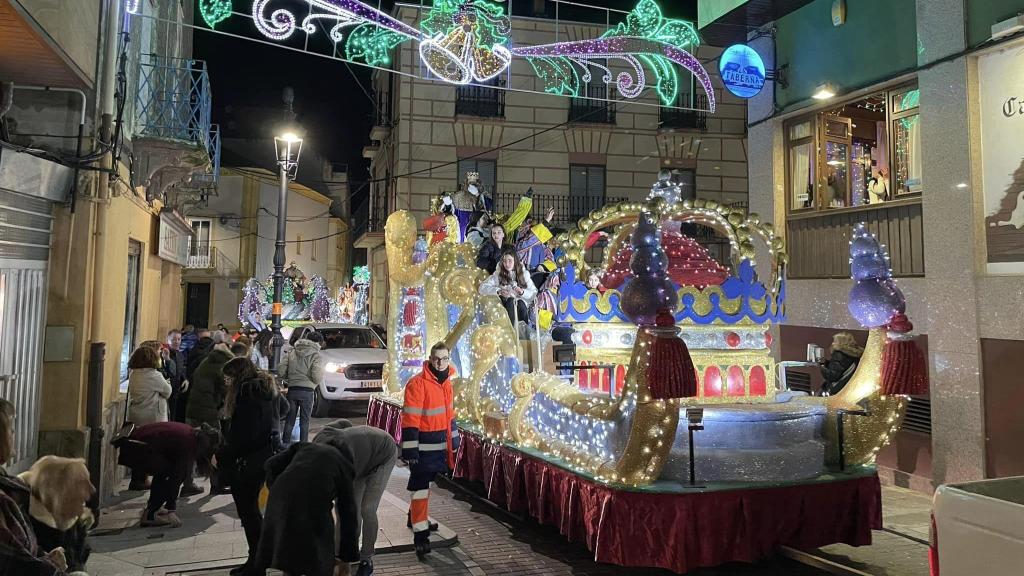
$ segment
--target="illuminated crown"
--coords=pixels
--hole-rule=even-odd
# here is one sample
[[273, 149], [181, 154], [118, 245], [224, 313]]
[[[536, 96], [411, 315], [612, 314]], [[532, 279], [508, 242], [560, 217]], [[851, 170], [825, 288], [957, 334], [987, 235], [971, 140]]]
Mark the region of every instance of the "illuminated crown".
[[[780, 322], [784, 317], [784, 268], [787, 259], [782, 239], [775, 236], [771, 224], [761, 224], [757, 215], [702, 199], [670, 203], [659, 197], [649, 204], [623, 203], [605, 206], [581, 220], [577, 229], [559, 236], [559, 244], [564, 246], [565, 254], [560, 260], [566, 272], [566, 281], [560, 287], [557, 317], [558, 321], [629, 323], [619, 307], [620, 291], [612, 289], [601, 292], [589, 289], [585, 283], [590, 267], [584, 259], [582, 247], [586, 238], [599, 229], [615, 228], [606, 256], [605, 269], [620, 249], [629, 249], [623, 242], [642, 209], [650, 209], [657, 219], [696, 224], [714, 229], [728, 241], [732, 258], [732, 271], [724, 271], [719, 282], [702, 285], [675, 284], [680, 301], [674, 315], [677, 322], [693, 325], [756, 325]], [[754, 237], [763, 242], [772, 261], [772, 277], [765, 283], [758, 279], [754, 269]]]

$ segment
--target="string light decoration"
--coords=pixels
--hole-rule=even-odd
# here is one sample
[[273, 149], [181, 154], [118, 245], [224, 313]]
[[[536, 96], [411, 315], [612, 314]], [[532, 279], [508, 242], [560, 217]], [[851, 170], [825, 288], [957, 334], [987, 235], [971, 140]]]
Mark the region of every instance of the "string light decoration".
[[[666, 465], [677, 462], [679, 412], [693, 404], [748, 404], [756, 414], [789, 411], [786, 404], [773, 403], [775, 380], [770, 323], [784, 317], [786, 255], [783, 242], [760, 217], [704, 200], [669, 202], [659, 195], [646, 204], [624, 203], [598, 209], [556, 240], [564, 246], [565, 295], [559, 294], [559, 313], [576, 315], [578, 359], [626, 366], [624, 387], [616, 398], [581, 390], [576, 383], [539, 371], [524, 373], [520, 342], [498, 297], [478, 294], [484, 274], [473, 265], [473, 247], [447, 238], [426, 248], [412, 216], [403, 210], [390, 215], [385, 230], [385, 243], [391, 271], [391, 326], [396, 326], [404, 298], [414, 292], [424, 305], [417, 309], [414, 320], [423, 324], [430, 341], [443, 338], [458, 359], [461, 377], [454, 380], [455, 404], [460, 426], [491, 441], [537, 450], [547, 459], [603, 482], [643, 487], [661, 478]], [[629, 232], [642, 209], [663, 226], [675, 222], [693, 222], [716, 229], [729, 241], [735, 272], [721, 285], [677, 287], [679, 329], [690, 349], [699, 384], [696, 398], [654, 400], [648, 380], [654, 336], [649, 329], [601, 320], [617, 317], [620, 295], [616, 290], [579, 292], [574, 272], [584, 267], [581, 248], [592, 232], [610, 225]], [[871, 415], [847, 420], [846, 456], [849, 464], [867, 463], [897, 428], [905, 406], [905, 397], [880, 395], [879, 385], [886, 332], [873, 327], [860, 367], [843, 392], [832, 397], [795, 399], [818, 406], [813, 410], [792, 404], [793, 414], [828, 413], [825, 429], [829, 461], [837, 459], [838, 449], [833, 430], [838, 411], [866, 402]], [[397, 348], [392, 347], [386, 367], [390, 400], [399, 403], [405, 382], [417, 368], [399, 366]], [[772, 273], [767, 283], [758, 282], [753, 268], [754, 240], [766, 245]], [[722, 450], [730, 450], [729, 437], [715, 439]], [[715, 466], [727, 466], [728, 458], [716, 460]], [[892, 278], [878, 277], [881, 285]]]
[[[329, 36], [334, 43], [344, 42], [347, 59], [375, 66], [389, 65], [393, 48], [409, 40], [417, 43], [421, 60], [433, 78], [458, 85], [485, 82], [507, 71], [514, 57], [525, 58], [538, 74], [547, 93], [578, 97], [584, 85], [592, 81], [591, 68], [604, 70], [603, 83], [614, 83], [619, 94], [626, 99], [638, 99], [651, 84], [665, 106], [676, 103], [680, 90], [679, 66], [695, 76], [707, 95], [709, 112], [715, 112], [715, 97], [710, 77], [699, 61], [689, 51], [699, 46], [699, 36], [691, 23], [664, 17], [655, 0], [641, 0], [624, 21], [595, 39], [530, 46], [512, 46], [510, 19], [499, 3], [486, 0], [436, 0], [417, 29], [358, 0], [303, 0], [310, 8], [301, 20], [293, 8], [270, 9], [271, 0], [253, 0], [252, 18], [260, 33], [276, 42], [289, 39], [298, 28], [309, 34], [317, 33], [319, 21], [333, 21]], [[615, 74], [601, 62], [609, 59], [624, 62], [629, 70]], [[225, 0], [203, 0], [211, 5], [222, 6]]]
[[231, 0], [199, 0], [199, 8], [202, 18], [211, 29], [216, 27], [216, 25], [231, 16], [232, 12], [232, 7]]

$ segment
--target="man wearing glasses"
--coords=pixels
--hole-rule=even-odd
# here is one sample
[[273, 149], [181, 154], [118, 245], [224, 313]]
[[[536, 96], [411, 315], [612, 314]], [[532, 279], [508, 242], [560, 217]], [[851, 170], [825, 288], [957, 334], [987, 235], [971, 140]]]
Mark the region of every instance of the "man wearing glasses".
[[429, 360], [424, 363], [422, 372], [411, 379], [406, 386], [402, 415], [401, 458], [410, 468], [410, 477], [407, 488], [412, 492], [409, 518], [414, 534], [415, 551], [420, 558], [430, 552], [429, 537], [431, 526], [428, 519], [429, 485], [437, 473], [444, 473], [453, 468], [460, 438], [455, 422], [453, 403], [452, 380], [455, 376], [455, 369], [450, 366], [450, 351], [445, 344], [439, 342], [431, 347]]

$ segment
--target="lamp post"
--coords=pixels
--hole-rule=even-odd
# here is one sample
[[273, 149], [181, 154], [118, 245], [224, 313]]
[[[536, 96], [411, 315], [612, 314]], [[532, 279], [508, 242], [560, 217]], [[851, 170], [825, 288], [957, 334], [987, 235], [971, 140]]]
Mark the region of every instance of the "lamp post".
[[277, 216], [277, 229], [273, 262], [274, 266], [274, 284], [271, 329], [273, 333], [273, 351], [269, 363], [270, 370], [275, 373], [279, 364], [284, 341], [281, 333], [283, 304], [282, 299], [285, 260], [288, 182], [295, 179], [303, 141], [301, 133], [293, 123], [295, 114], [292, 110], [293, 94], [290, 88], [285, 88], [284, 95], [286, 124], [274, 138], [276, 160], [279, 168], [280, 185]]

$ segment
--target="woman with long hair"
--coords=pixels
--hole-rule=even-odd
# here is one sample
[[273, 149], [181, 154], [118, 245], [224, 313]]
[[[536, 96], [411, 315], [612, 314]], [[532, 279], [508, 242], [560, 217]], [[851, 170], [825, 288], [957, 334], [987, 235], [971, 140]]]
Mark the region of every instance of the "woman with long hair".
[[494, 273], [503, 252], [508, 249], [511, 245], [505, 241], [506, 233], [504, 226], [498, 223], [494, 223], [490, 228], [490, 237], [481, 244], [476, 260], [476, 266], [490, 273]]
[[493, 274], [481, 284], [479, 291], [481, 295], [495, 295], [499, 297], [508, 314], [513, 326], [519, 329], [515, 324], [517, 319], [521, 322], [528, 322], [529, 316], [527, 303], [532, 301], [536, 297], [537, 291], [527, 271], [513, 250], [508, 250], [502, 254], [497, 268]]
[[223, 373], [230, 392], [226, 402], [226, 412], [232, 422], [227, 435], [228, 447], [223, 454], [223, 466], [232, 476], [232, 497], [248, 543], [248, 557], [245, 564], [232, 570], [231, 574], [247, 574], [253, 572], [253, 560], [257, 550], [263, 518], [259, 511], [258, 496], [265, 477], [264, 464], [281, 447], [280, 432], [280, 423], [288, 411], [288, 402], [278, 391], [272, 375], [259, 371], [248, 358], [235, 358], [224, 366]]

